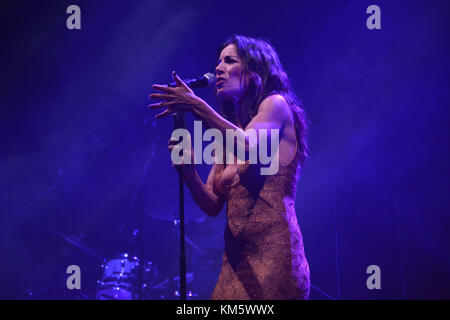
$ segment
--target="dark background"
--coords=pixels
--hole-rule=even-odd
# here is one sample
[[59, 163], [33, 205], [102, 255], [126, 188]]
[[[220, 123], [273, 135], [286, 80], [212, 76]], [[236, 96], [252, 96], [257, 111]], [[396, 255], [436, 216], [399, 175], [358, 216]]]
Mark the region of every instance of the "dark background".
[[[96, 281], [102, 278], [100, 266], [102, 259], [133, 249], [132, 236], [139, 207], [136, 191], [141, 182], [144, 197], [146, 258], [159, 268], [158, 281], [176, 276], [178, 271], [178, 247], [177, 228], [171, 221], [177, 211], [177, 176], [171, 165], [166, 147], [172, 128], [171, 118], [155, 121], [153, 112], [146, 110], [151, 84], [170, 81], [170, 72], [175, 69], [181, 77], [193, 77], [215, 69], [217, 47], [232, 33], [268, 38], [277, 50], [297, 92], [303, 100], [310, 124], [310, 155], [299, 182], [296, 207], [311, 271], [311, 299], [450, 299], [449, 214], [449, 1], [443, 1], [221, 1], [4, 1], [0, 1], [0, 131], [1, 135], [0, 170], [0, 255], [0, 298], [81, 299], [95, 297]], [[218, 275], [223, 247], [224, 211], [216, 218], [206, 217], [187, 194], [186, 206], [188, 246], [188, 272], [194, 272], [194, 280], [188, 287], [202, 299], [208, 299]], [[75, 292], [65, 289], [66, 267], [71, 264], [81, 265], [83, 290]], [[68, 30], [66, 9], [71, 3], [81, 7], [81, 30]], [[368, 30], [366, 8], [374, 3], [381, 7], [381, 30]], [[381, 290], [368, 290], [366, 268], [373, 264], [381, 267]], [[203, 88], [196, 93], [215, 107], [216, 101], [211, 91]], [[69, 243], [70, 238], [84, 245], [84, 250]], [[200, 165], [201, 176], [206, 177], [209, 167]]]

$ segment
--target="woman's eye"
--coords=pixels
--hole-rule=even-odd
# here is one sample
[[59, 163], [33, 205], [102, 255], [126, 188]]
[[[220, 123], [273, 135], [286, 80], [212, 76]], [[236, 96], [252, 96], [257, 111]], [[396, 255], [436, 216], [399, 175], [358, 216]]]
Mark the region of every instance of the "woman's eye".
[[[231, 64], [237, 62], [237, 60], [233, 58], [229, 57], [225, 57], [223, 61], [228, 64]], [[219, 66], [221, 62], [222, 61], [218, 61], [217, 66]]]

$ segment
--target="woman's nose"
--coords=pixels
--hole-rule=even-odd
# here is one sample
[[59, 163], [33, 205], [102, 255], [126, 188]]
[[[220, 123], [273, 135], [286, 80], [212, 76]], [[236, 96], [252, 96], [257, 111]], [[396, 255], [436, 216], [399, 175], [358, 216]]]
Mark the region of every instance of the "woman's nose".
[[215, 71], [217, 76], [223, 74], [224, 72], [221, 66], [221, 64], [220, 64], [216, 67]]

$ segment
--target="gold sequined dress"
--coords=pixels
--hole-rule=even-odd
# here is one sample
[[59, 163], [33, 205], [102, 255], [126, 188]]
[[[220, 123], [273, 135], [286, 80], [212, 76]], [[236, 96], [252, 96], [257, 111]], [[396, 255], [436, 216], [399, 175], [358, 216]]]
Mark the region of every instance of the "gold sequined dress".
[[[225, 247], [222, 266], [217, 283], [211, 297], [215, 300], [242, 299], [275, 299], [308, 299], [310, 288], [310, 275], [308, 262], [305, 256], [302, 235], [299, 228], [294, 203], [299, 170], [300, 153], [297, 149], [295, 156], [286, 167], [280, 163], [278, 174], [272, 175], [260, 175], [258, 167], [247, 164], [241, 165], [238, 171], [239, 182], [231, 187], [226, 197], [227, 222], [224, 233]], [[215, 185], [224, 169], [224, 165], [217, 164], [214, 176]]]

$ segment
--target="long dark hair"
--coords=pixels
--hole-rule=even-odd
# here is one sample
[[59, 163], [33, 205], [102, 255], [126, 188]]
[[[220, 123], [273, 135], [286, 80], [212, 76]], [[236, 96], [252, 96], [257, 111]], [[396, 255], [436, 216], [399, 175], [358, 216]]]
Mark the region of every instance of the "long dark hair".
[[[295, 94], [291, 88], [289, 79], [283, 68], [276, 51], [267, 40], [253, 38], [240, 35], [233, 35], [220, 46], [218, 50], [218, 58], [223, 49], [231, 44], [235, 44], [239, 56], [243, 63], [244, 76], [248, 76], [249, 81], [244, 89], [244, 93], [239, 102], [242, 112], [242, 125], [245, 127], [258, 112], [258, 108], [263, 99], [269, 95], [275, 93], [282, 95], [291, 107], [293, 113], [301, 166], [307, 157], [308, 147], [306, 139], [307, 131], [308, 127], [305, 112], [301, 101]], [[222, 103], [221, 114], [228, 120], [235, 123], [235, 108], [231, 101], [224, 99]]]

